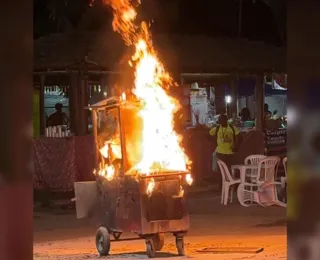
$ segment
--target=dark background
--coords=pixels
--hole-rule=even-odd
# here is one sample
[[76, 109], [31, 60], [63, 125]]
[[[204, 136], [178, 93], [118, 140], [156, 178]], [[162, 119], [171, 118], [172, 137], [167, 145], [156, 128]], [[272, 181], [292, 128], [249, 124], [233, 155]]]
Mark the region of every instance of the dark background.
[[[143, 15], [143, 19], [149, 21], [153, 21], [152, 28], [153, 32], [158, 33], [170, 33], [200, 35], [199, 34], [216, 37], [239, 37], [239, 14], [240, 4], [242, 1], [241, 36], [250, 40], [261, 41], [275, 45], [284, 45], [286, 38], [286, 12], [284, 0], [195, 0], [144, 0], [138, 13]], [[107, 26], [111, 30], [112, 13], [106, 5], [100, 4], [100, 0], [95, 0], [92, 7], [90, 7], [90, 0], [34, 0], [34, 38], [45, 36], [52, 33], [63, 32], [75, 30], [98, 30]]]
[[[0, 259], [27, 260], [32, 259], [32, 195], [32, 183], [23, 180], [31, 178], [30, 158], [31, 154], [31, 134], [27, 135], [26, 126], [32, 122], [32, 100], [33, 82], [32, 71], [33, 63], [32, 56], [33, 52], [32, 41], [32, 1], [26, 0], [18, 1], [4, 1], [0, 9], [0, 31], [2, 38], [0, 52], [0, 85], [3, 91], [2, 95], [6, 97], [1, 103], [2, 119], [4, 123], [1, 128], [1, 143], [0, 177], [2, 182], [0, 188], [1, 207], [0, 212]], [[287, 66], [289, 90], [289, 104], [304, 116], [315, 121], [319, 120], [320, 103], [311, 103], [306, 93], [313, 88], [319, 88], [319, 84], [308, 84], [319, 81], [320, 75], [320, 59], [319, 55], [320, 29], [319, 2], [314, 0], [289, 0], [290, 6], [288, 10], [287, 41]], [[294, 193], [305, 207], [299, 208], [300, 216], [298, 220], [294, 220], [288, 228], [288, 240], [293, 241], [301, 235], [310, 234], [316, 231], [316, 227], [320, 220], [318, 200], [320, 188], [319, 176], [313, 175], [309, 168], [317, 164], [304, 164], [300, 156], [294, 157], [289, 154], [289, 174], [291, 174], [290, 165], [300, 165], [299, 174], [312, 176], [307, 182], [301, 181], [302, 188]], [[34, 29], [34, 38], [73, 28], [61, 24], [67, 23], [56, 15], [52, 17], [52, 9], [47, 9], [47, 0], [35, 0]], [[253, 19], [249, 23], [244, 20], [251, 18], [244, 15], [243, 24], [243, 37], [276, 43], [281, 34], [275, 27], [268, 32], [256, 34], [252, 31], [264, 31], [260, 28], [267, 28], [271, 23], [286, 25], [275, 21], [281, 21], [283, 16], [274, 17], [257, 15], [261, 21], [258, 27], [258, 22]], [[234, 18], [231, 11], [226, 14], [216, 11], [221, 7], [213, 6], [209, 8], [208, 4], [204, 7], [210, 15], [207, 20], [215, 21], [208, 25], [208, 33], [213, 35], [220, 36], [217, 31], [213, 29], [213, 25], [218, 26], [218, 18], [210, 13], [220, 13], [222, 18], [230, 21], [233, 29], [228, 32], [229, 37], [237, 37], [237, 27], [234, 23]], [[312, 124], [305, 124], [301, 123], [297, 126], [290, 126], [290, 118], [288, 135], [289, 151], [295, 152], [301, 144], [307, 144], [311, 141], [299, 138]], [[73, 26], [77, 27], [87, 10], [87, 2], [82, 0], [74, 0], [75, 7], [68, 10], [62, 9], [60, 13], [65, 13]], [[308, 260], [308, 250], [297, 250], [292, 252], [299, 259]], [[263, 4], [259, 3], [266, 13], [275, 13], [270, 8]], [[23, 190], [16, 186], [20, 183], [24, 184], [28, 190], [22, 194]], [[202, 19], [183, 17], [191, 23]], [[166, 30], [175, 27], [170, 25], [162, 25]], [[181, 32], [189, 27], [180, 26]], [[301, 248], [298, 244], [292, 244], [292, 247]], [[110, 16], [102, 18], [110, 21]], [[20, 151], [19, 157], [15, 151]], [[307, 241], [303, 235], [302, 241]], [[186, 4], [192, 2], [184, 0]], [[227, 0], [222, 0], [218, 2], [227, 2]]]

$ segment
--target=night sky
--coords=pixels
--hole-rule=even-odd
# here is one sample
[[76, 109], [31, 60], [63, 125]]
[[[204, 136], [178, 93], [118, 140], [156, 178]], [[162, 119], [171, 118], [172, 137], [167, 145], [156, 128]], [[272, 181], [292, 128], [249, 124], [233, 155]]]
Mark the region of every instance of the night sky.
[[[238, 36], [238, 20], [239, 0], [148, 0], [144, 0], [139, 13], [145, 19], [153, 22], [152, 27], [152, 31], [156, 33], [166, 33], [187, 34], [196, 35], [200, 34], [215, 37], [228, 37], [233, 38]], [[64, 4], [66, 0], [35, 0], [34, 18], [35, 24], [34, 32], [35, 38], [45, 36], [51, 33], [62, 32], [74, 28], [78, 28], [83, 24], [86, 19], [86, 30], [96, 30], [109, 25], [111, 30], [112, 13], [108, 7], [102, 8], [97, 11], [90, 10], [89, 4], [89, 0], [67, 0], [67, 6]], [[242, 37], [246, 38], [250, 40], [261, 41], [275, 45], [284, 45], [285, 38], [281, 37], [281, 29], [285, 27], [285, 9], [274, 9], [265, 3], [269, 1], [254, 0], [243, 0], [242, 17]], [[277, 5], [281, 7], [282, 0], [277, 0]], [[282, 35], [286, 35], [283, 31]]]

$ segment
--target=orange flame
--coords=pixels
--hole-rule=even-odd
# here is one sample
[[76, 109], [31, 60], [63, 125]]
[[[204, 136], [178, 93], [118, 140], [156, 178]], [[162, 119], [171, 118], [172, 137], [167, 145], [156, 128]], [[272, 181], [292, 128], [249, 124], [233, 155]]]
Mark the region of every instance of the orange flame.
[[[174, 123], [173, 118], [174, 114], [180, 107], [179, 102], [168, 94], [166, 90], [173, 85], [173, 81], [158, 58], [155, 51], [147, 25], [144, 21], [139, 25], [135, 24], [137, 14], [131, 0], [104, 0], [104, 2], [112, 7], [114, 13], [114, 17], [112, 25], [114, 30], [120, 33], [126, 45], [135, 47], [135, 52], [128, 64], [135, 69], [135, 83], [132, 91], [135, 96], [142, 104], [139, 114], [142, 120], [142, 128], [141, 153], [141, 158], [134, 168], [139, 174], [148, 175], [152, 173], [170, 171], [186, 171], [190, 164], [189, 160], [181, 146], [181, 138], [174, 130]], [[154, 189], [155, 183], [153, 179], [150, 179], [147, 189], [148, 194]], [[192, 180], [191, 175], [187, 175], [186, 180], [191, 186]]]
[[187, 184], [191, 186], [193, 182], [193, 178], [192, 178], [191, 174], [187, 174], [185, 177]]
[[155, 187], [155, 182], [153, 178], [149, 180], [147, 186], [146, 192], [148, 196], [152, 196], [151, 195]]
[[126, 93], [123, 92], [121, 96], [121, 101], [126, 101]]
[[[107, 165], [103, 166], [100, 166], [100, 171], [99, 169], [98, 175], [103, 177], [107, 180], [109, 181], [113, 179], [115, 174], [115, 167], [112, 165]], [[95, 170], [94, 173], [95, 174], [96, 174]]]

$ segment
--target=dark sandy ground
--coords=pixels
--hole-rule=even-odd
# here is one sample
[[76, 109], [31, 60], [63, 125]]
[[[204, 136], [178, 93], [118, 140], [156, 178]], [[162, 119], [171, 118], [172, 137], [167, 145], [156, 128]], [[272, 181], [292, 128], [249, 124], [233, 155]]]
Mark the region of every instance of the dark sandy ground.
[[[230, 205], [224, 206], [220, 204], [220, 198], [209, 193], [196, 195], [189, 199], [190, 217], [190, 230], [185, 240], [187, 257], [176, 257], [176, 250], [173, 236], [169, 234], [166, 237], [165, 247], [157, 256], [169, 260], [183, 258], [227, 260], [253, 259], [257, 260], [270, 259], [274, 260], [287, 258], [286, 228], [285, 224], [286, 212], [284, 208], [275, 207], [263, 208], [256, 205], [245, 209], [236, 202]], [[35, 212], [34, 223], [35, 228], [34, 241], [34, 260], [64, 260], [101, 259], [96, 252], [94, 239], [95, 239], [96, 226], [91, 219], [77, 220], [73, 210], [52, 210], [48, 212]], [[146, 259], [144, 240], [112, 243], [110, 259]], [[197, 251], [207, 247], [223, 248], [228, 247], [244, 249], [249, 247], [264, 248], [263, 252], [257, 254], [247, 253], [216, 254], [208, 253], [201, 253]], [[128, 237], [131, 234], [123, 234]]]

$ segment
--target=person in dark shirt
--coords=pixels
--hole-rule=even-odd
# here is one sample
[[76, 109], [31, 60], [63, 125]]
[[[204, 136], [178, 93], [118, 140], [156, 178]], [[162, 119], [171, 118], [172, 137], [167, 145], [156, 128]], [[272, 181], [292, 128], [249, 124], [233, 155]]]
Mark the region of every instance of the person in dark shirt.
[[57, 103], [55, 106], [56, 112], [50, 115], [48, 119], [47, 120], [47, 126], [54, 126], [63, 125], [67, 125], [69, 120], [67, 116], [64, 112], [62, 112], [63, 105], [61, 103]]
[[272, 115], [271, 111], [269, 111], [269, 106], [266, 102], [264, 105], [264, 115], [265, 119], [269, 119]]
[[243, 121], [244, 123], [244, 121], [248, 121], [251, 120], [251, 115], [250, 111], [248, 107], [244, 107], [241, 112], [240, 114], [242, 122]]

